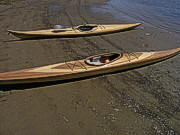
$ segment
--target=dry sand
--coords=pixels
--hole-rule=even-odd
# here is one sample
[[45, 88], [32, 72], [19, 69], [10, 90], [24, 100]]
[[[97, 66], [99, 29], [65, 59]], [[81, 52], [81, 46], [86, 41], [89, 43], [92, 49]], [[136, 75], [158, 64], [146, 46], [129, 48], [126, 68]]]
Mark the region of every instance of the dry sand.
[[[154, 65], [125, 72], [109, 75], [68, 83], [52, 85], [44, 87], [18, 89], [13, 87], [8, 91], [0, 87], [0, 135], [81, 135], [140, 135], [171, 135], [180, 134], [180, 55], [169, 60]], [[45, 29], [57, 24], [72, 26], [84, 23], [103, 23], [107, 24], [114, 23], [132, 23], [132, 20], [127, 20], [123, 19], [120, 21], [113, 18], [111, 14], [100, 14], [102, 13], [93, 14], [89, 8], [94, 4], [101, 4], [107, 2], [102, 0], [34, 0], [26, 0], [8, 5], [0, 5], [0, 72], [12, 71], [15, 70], [73, 60], [87, 56], [105, 52], [144, 51], [161, 50], [179, 47], [180, 40], [179, 36], [173, 34], [144, 24], [135, 30], [120, 33], [101, 36], [69, 39], [60, 39], [36, 40], [16, 41], [17, 38], [7, 35], [7, 29], [20, 30], [26, 30]]]

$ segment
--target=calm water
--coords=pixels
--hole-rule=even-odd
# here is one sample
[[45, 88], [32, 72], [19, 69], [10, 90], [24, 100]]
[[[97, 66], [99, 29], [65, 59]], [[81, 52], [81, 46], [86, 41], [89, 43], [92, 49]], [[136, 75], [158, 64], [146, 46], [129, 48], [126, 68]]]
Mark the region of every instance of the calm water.
[[93, 7], [93, 11], [95, 12], [110, 13], [117, 19], [127, 18], [133, 21], [142, 21], [148, 24], [155, 26], [155, 27], [170, 31], [175, 33], [180, 34], [180, 0], [110, 0], [106, 5], [96, 6]]

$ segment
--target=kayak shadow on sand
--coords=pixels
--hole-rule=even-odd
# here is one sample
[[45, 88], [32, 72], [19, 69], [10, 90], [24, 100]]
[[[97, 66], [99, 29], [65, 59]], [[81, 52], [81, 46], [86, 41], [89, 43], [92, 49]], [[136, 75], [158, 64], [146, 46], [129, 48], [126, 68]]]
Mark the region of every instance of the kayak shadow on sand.
[[99, 36], [113, 34], [117, 34], [123, 32], [134, 31], [137, 29], [135, 28], [129, 28], [129, 29], [118, 31], [120, 32], [113, 32], [109, 33], [111, 32], [107, 33], [101, 34], [88, 35], [74, 36], [75, 35], [71, 36], [63, 36], [65, 37], [61, 36], [61, 37], [58, 36], [54, 37], [56, 36], [51, 37], [47, 36], [41, 37], [27, 38], [20, 39], [6, 40], [2, 42], [7, 42], [5, 43], [10, 42], [17, 42], [28, 41], [33, 40], [31, 41], [36, 40], [41, 40], [56, 39], [60, 39], [65, 38], [63, 39], [73, 38], [88, 37]]

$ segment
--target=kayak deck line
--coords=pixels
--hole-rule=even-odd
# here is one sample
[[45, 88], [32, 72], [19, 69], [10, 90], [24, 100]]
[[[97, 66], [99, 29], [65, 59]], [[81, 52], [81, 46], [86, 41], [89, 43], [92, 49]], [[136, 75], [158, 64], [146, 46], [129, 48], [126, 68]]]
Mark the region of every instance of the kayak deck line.
[[[80, 64], [79, 68], [80, 67], [83, 69], [87, 70], [86, 66], [82, 64], [79, 60], [78, 60], [74, 62], [74, 64], [66, 62], [65, 63], [70, 70], [73, 71], [75, 66], [79, 66], [77, 64], [78, 62]], [[72, 67], [69, 65], [74, 65]]]

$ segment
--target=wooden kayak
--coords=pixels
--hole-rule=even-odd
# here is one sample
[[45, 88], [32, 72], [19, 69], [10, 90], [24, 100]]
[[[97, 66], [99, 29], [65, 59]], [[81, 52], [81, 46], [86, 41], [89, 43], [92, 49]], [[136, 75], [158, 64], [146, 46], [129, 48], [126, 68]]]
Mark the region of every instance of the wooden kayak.
[[98, 35], [112, 33], [119, 32], [136, 28], [137, 27], [142, 24], [140, 23], [136, 23], [134, 24], [130, 24], [108, 25], [103, 25], [91, 24], [81, 25], [73, 27], [58, 28], [52, 29], [43, 30], [29, 31], [18, 31], [8, 30], [9, 33], [19, 38], [25, 39], [30, 38], [44, 38], [61, 37], [78, 37], [85, 36]]
[[108, 73], [126, 70], [147, 65], [161, 61], [169, 58], [174, 56], [180, 52], [180, 48], [175, 49], [163, 51], [151, 52], [145, 52], [123, 53], [108, 53], [92, 56], [85, 59], [67, 62], [50, 65], [46, 66], [38, 67], [16, 71], [10, 72], [0, 73], [0, 84], [3, 85], [12, 84], [16, 84], [42, 82], [56, 81], [63, 80], [79, 79], [79, 78], [98, 75]]

